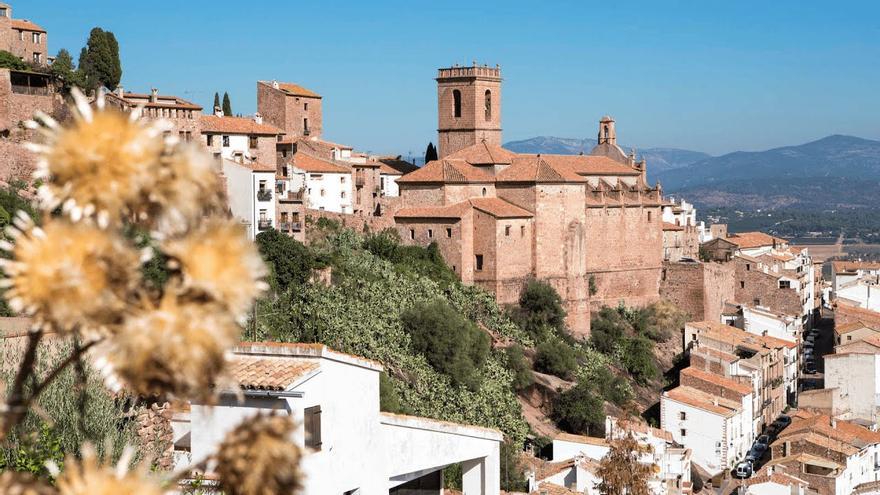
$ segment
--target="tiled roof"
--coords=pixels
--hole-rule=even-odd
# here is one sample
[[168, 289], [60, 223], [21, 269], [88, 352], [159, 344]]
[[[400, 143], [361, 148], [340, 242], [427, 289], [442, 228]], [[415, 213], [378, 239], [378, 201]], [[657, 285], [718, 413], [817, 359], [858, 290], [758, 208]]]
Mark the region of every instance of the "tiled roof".
[[214, 133], [242, 134], [257, 135], [274, 135], [283, 134], [282, 130], [271, 125], [267, 124], [258, 124], [252, 118], [209, 115], [204, 115], [200, 117], [201, 132]]
[[238, 355], [234, 355], [231, 359], [229, 365], [229, 371], [241, 388], [251, 390], [265, 390], [280, 391], [287, 390], [298, 381], [319, 367], [318, 362], [313, 362], [284, 358]]
[[398, 157], [379, 157], [378, 161], [382, 163], [380, 170], [383, 173], [394, 175], [400, 175], [409, 173], [419, 169], [419, 167]]
[[46, 32], [46, 30], [34, 23], [28, 20], [20, 19], [13, 19], [11, 22], [11, 26], [15, 29], [42, 32]]
[[737, 245], [739, 248], [744, 249], [768, 246], [773, 246], [775, 241], [776, 244], [787, 243], [787, 241], [783, 239], [766, 234], [762, 232], [743, 232], [729, 235], [727, 240]]
[[811, 443], [827, 451], [832, 450], [848, 456], [858, 453], [860, 449], [836, 439], [808, 430], [799, 433], [786, 435], [781, 439], [774, 441], [771, 445], [782, 445], [788, 442], [792, 442], [799, 441]]
[[695, 368], [689, 366], [679, 373], [683, 376], [688, 376], [734, 391], [743, 395], [749, 395], [752, 391], [751, 386], [716, 374], [711, 373]]
[[470, 210], [471, 206], [469, 202], [467, 201], [451, 205], [403, 208], [394, 213], [395, 218], [425, 218], [460, 219]]
[[667, 222], [663, 222], [662, 226], [662, 230], [665, 231], [683, 231], [684, 227]]
[[875, 432], [850, 421], [840, 420], [833, 420], [830, 416], [823, 414], [814, 414], [804, 411], [799, 411], [794, 420], [786, 429], [779, 433], [779, 438], [786, 438], [804, 432], [810, 432], [828, 437], [835, 440], [846, 443], [860, 449], [869, 444], [880, 443], [880, 432]]
[[857, 321], [841, 325], [835, 327], [835, 332], [840, 335], [848, 333], [865, 328], [871, 328], [861, 322]]
[[514, 158], [512, 164], [507, 168], [499, 173], [497, 177], [498, 182], [560, 183], [565, 182], [570, 182], [581, 183], [587, 181], [567, 167], [553, 164], [547, 160], [542, 156], [525, 156], [519, 155]]
[[862, 483], [854, 487], [850, 495], [864, 495], [880, 493], [880, 481], [873, 481], [869, 482]]
[[538, 484], [537, 490], [533, 491], [530, 495], [579, 495], [579, 493], [559, 485], [551, 483], [546, 482]]
[[468, 200], [474, 208], [497, 218], [530, 218], [534, 215], [528, 211], [499, 198], [475, 198]]
[[295, 96], [302, 96], [309, 97], [320, 98], [320, 95], [315, 92], [294, 83], [278, 83], [279, 88], [286, 93]]
[[330, 173], [351, 174], [352, 170], [344, 165], [336, 163], [332, 161], [317, 157], [307, 153], [297, 152], [291, 159], [290, 163], [296, 168], [308, 173]]
[[687, 326], [699, 329], [702, 334], [712, 339], [720, 340], [729, 344], [748, 347], [760, 353], [764, 348], [771, 349], [784, 347], [791, 348], [796, 347], [796, 343], [773, 337], [753, 334], [738, 328], [718, 322], [709, 320], [710, 321], [688, 322]]
[[424, 166], [414, 171], [403, 176], [396, 181], [399, 183], [490, 183], [494, 182], [494, 177], [486, 172], [478, 169], [474, 167], [462, 160], [450, 160], [444, 159], [430, 162]]
[[785, 473], [774, 472], [771, 474], [767, 474], [766, 470], [762, 469], [759, 473], [752, 477], [743, 481], [743, 486], [748, 486], [770, 482], [772, 482], [787, 486], [796, 485], [808, 485], [808, 482]]
[[705, 354], [719, 359], [728, 364], [738, 361], [740, 359], [738, 356], [712, 348], [705, 346], [700, 346], [695, 348], [690, 352], [700, 354]]
[[[105, 98], [112, 103], [116, 100], [121, 106], [125, 105], [133, 107], [143, 106], [146, 108], [160, 108], [192, 110], [200, 112], [202, 107], [193, 103], [176, 96], [166, 95], [158, 95], [155, 102], [151, 102], [152, 95], [128, 92], [124, 93], [122, 97], [113, 92], [105, 93]], [[200, 118], [202, 115], [194, 115], [194, 118]]]
[[552, 165], [565, 167], [582, 176], [603, 176], [607, 175], [618, 176], [636, 176], [641, 175], [640, 171], [605, 156], [583, 155], [561, 155], [543, 154], [539, 155]]
[[232, 349], [233, 354], [290, 357], [324, 358], [347, 362], [346, 363], [381, 371], [383, 366], [380, 362], [360, 356], [344, 353], [330, 348], [325, 345], [316, 343], [265, 342], [241, 342]]
[[226, 160], [226, 161], [249, 169], [255, 172], [276, 172], [276, 166], [263, 164], [256, 162], [250, 162], [244, 163], [232, 160]]
[[494, 144], [489, 144], [484, 140], [481, 142], [462, 149], [444, 157], [444, 159], [452, 159], [463, 160], [473, 165], [481, 165], [510, 164], [517, 154]]
[[695, 388], [684, 386], [680, 386], [664, 393], [663, 397], [665, 397], [676, 401], [708, 412], [726, 417], [731, 417], [741, 410], [741, 405], [733, 401], [708, 394]]
[[832, 265], [835, 272], [854, 272], [860, 270], [880, 270], [880, 263], [874, 262], [852, 261], [833, 261]]
[[576, 443], [601, 446], [609, 446], [608, 442], [603, 438], [592, 437], [572, 434], [563, 432], [558, 434], [553, 440], [558, 440]]

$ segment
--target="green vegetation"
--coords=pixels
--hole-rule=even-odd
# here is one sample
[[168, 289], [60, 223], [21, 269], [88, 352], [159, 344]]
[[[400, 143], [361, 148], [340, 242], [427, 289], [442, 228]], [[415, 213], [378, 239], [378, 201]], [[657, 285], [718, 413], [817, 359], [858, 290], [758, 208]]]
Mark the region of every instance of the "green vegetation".
[[426, 149], [425, 156], [425, 163], [430, 163], [428, 162], [434, 161], [438, 159], [438, 153], [435, 146], [430, 141]]
[[303, 244], [280, 232], [272, 229], [260, 233], [255, 237], [260, 253], [271, 271], [270, 282], [276, 291], [283, 292], [292, 286], [297, 287], [306, 283], [310, 279], [312, 269], [317, 267], [317, 262], [309, 250]]
[[18, 57], [9, 52], [4, 50], [0, 50], [0, 68], [10, 69], [15, 70], [27, 70], [31, 67]]
[[121, 60], [119, 54], [119, 46], [114, 34], [109, 31], [105, 31], [95, 26], [91, 31], [86, 45], [81, 52], [78, 65], [81, 73], [81, 81], [84, 89], [94, 90], [102, 86], [114, 91], [121, 80], [122, 74]]
[[513, 310], [511, 315], [526, 332], [534, 339], [540, 341], [554, 334], [566, 338], [568, 334], [565, 327], [565, 320], [566, 314], [562, 306], [562, 300], [554, 288], [545, 282], [534, 280], [530, 280], [522, 292], [519, 301], [519, 307]]
[[550, 338], [538, 344], [536, 349], [535, 370], [544, 373], [554, 375], [567, 380], [572, 380], [578, 365], [577, 358], [577, 352], [572, 346], [557, 338]]
[[213, 103], [213, 107], [211, 110], [211, 114], [213, 114], [214, 110], [218, 108], [222, 109], [219, 94], [218, 92], [215, 92], [214, 97]]
[[401, 317], [404, 330], [410, 335], [412, 348], [423, 355], [434, 369], [448, 376], [454, 386], [464, 385], [473, 390], [478, 389], [480, 382], [479, 370], [486, 360], [489, 350], [489, 339], [486, 333], [477, 328], [475, 324], [462, 316], [444, 300], [439, 299], [428, 302], [419, 302], [404, 312]]
[[589, 383], [579, 383], [572, 388], [561, 393], [553, 404], [552, 417], [559, 427], [566, 431], [576, 434], [599, 436], [604, 434], [605, 411], [602, 398]]
[[68, 50], [62, 48], [58, 52], [54, 61], [50, 67], [50, 72], [60, 84], [63, 92], [68, 94], [72, 87], [82, 85], [80, 79], [80, 75], [75, 68], [72, 56]]
[[525, 356], [522, 346], [518, 344], [513, 344], [505, 350], [507, 368], [513, 373], [513, 380], [512, 385], [515, 391], [521, 391], [533, 384], [534, 380], [531, 370], [531, 366]]
[[222, 105], [222, 109], [225, 116], [232, 116], [233, 114], [231, 102], [230, 98], [227, 92], [224, 92]]

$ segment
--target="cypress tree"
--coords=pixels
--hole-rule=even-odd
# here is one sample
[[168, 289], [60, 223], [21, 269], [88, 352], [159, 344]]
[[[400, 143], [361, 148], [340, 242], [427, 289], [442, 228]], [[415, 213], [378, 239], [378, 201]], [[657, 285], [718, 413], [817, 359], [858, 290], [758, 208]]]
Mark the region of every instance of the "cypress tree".
[[227, 92], [224, 92], [223, 101], [223, 111], [224, 115], [228, 116], [232, 116], [233, 114], [231, 103], [229, 96]]
[[66, 93], [70, 91], [71, 86], [75, 84], [74, 69], [73, 60], [70, 52], [62, 48], [57, 54], [54, 63], [51, 65], [50, 70], [52, 74], [57, 80], [61, 82], [63, 90]]
[[216, 91], [214, 95], [214, 100], [213, 104], [212, 113], [217, 108], [221, 106], [220, 104], [220, 100], [219, 95]]
[[429, 142], [425, 154], [425, 163], [439, 159], [438, 158], [438, 154], [436, 149], [432, 142]]
[[86, 88], [93, 90], [103, 85], [111, 90], [115, 89], [121, 80], [122, 74], [121, 61], [119, 55], [119, 45], [113, 33], [96, 27], [91, 30], [87, 44], [80, 56], [80, 71], [82, 72]]

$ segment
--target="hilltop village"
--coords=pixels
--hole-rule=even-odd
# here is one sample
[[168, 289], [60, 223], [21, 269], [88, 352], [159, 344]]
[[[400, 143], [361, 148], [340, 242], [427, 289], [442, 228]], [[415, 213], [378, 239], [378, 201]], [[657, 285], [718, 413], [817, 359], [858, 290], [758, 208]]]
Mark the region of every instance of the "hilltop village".
[[[228, 212], [255, 243], [274, 232], [303, 246], [325, 246], [329, 228], [392, 241], [396, 251], [422, 254], [456, 280], [424, 284], [439, 294], [485, 294], [490, 301], [471, 313], [474, 332], [500, 353], [517, 346], [527, 379], [514, 401], [521, 440], [513, 449], [519, 468], [511, 471], [506, 452], [510, 434], [499, 425], [470, 425], [468, 415], [442, 414], [427, 407], [386, 411], [386, 376], [411, 384], [397, 389], [405, 398], [431, 395], [417, 377], [409, 376], [389, 357], [352, 352], [370, 347], [350, 336], [333, 341], [317, 335], [276, 341], [263, 334], [258, 341], [240, 343], [228, 357], [240, 397], [224, 397], [221, 402], [157, 403], [136, 418], [140, 434], [167, 442], [158, 465], [166, 470], [211, 453], [238, 418], [282, 408], [301, 421], [296, 441], [309, 452], [303, 462], [306, 494], [439, 494], [448, 486], [449, 466], [457, 466], [460, 493], [496, 495], [515, 478], [523, 480], [517, 494], [605, 493], [606, 464], [621, 441], [634, 441], [635, 463], [646, 467], [649, 492], [656, 495], [713, 493], [850, 495], [880, 493], [880, 295], [880, 264], [834, 260], [828, 269], [803, 246], [760, 232], [728, 232], [725, 225], [705, 225], [686, 198], [672, 197], [647, 179], [648, 162], [617, 144], [627, 126], [606, 115], [597, 118], [595, 147], [586, 155], [517, 154], [502, 147], [502, 68], [472, 63], [437, 70], [438, 156], [420, 168], [396, 156], [373, 155], [326, 139], [320, 89], [276, 80], [255, 81], [256, 114], [236, 117], [151, 88], [142, 92], [100, 89], [89, 99], [144, 119], [166, 121], [169, 135], [207, 149], [225, 186]], [[555, 397], [576, 389], [578, 371], [556, 371], [541, 363], [571, 349], [602, 360], [580, 359], [575, 368], [598, 364], [598, 387], [617, 381], [628, 347], [601, 351], [598, 338], [615, 317], [639, 328], [639, 310], [661, 307], [684, 317], [653, 351], [667, 367], [663, 384], [655, 374], [638, 384], [636, 395], [615, 405], [579, 402], [602, 420], [586, 429], [562, 419]], [[38, 110], [64, 121], [72, 101], [49, 73], [0, 68], [0, 161], [6, 182], [29, 178], [35, 158], [24, 144], [37, 138], [25, 124]], [[559, 299], [562, 333], [533, 348], [539, 337], [521, 337], [501, 308], [525, 307], [525, 296], [537, 282]], [[0, 48], [36, 65], [48, 65], [48, 33], [33, 22], [12, 18], [12, 7], [0, 3]], [[308, 285], [354, 291], [330, 261], [302, 276]], [[11, 316], [0, 321], [6, 341], [16, 340], [30, 322]], [[363, 322], [349, 321], [344, 311], [333, 324], [367, 334]], [[468, 383], [445, 385], [471, 398]], [[492, 359], [509, 388], [512, 373]], [[34, 199], [31, 187], [16, 192], [24, 200]]]

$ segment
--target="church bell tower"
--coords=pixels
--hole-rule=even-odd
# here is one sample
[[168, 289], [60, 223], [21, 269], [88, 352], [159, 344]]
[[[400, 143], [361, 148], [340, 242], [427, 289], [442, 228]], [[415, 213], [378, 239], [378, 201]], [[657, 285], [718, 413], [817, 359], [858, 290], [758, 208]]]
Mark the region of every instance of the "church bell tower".
[[491, 67], [487, 65], [479, 66], [474, 62], [472, 66], [456, 66], [438, 69], [437, 85], [438, 89], [438, 133], [439, 157], [442, 158], [459, 150], [476, 144], [484, 140], [490, 144], [501, 146], [501, 71], [500, 66]]

